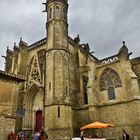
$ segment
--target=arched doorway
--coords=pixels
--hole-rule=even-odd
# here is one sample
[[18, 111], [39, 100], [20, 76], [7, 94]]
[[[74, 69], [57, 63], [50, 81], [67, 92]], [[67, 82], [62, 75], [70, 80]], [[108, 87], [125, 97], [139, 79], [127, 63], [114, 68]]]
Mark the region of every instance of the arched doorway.
[[33, 132], [33, 133], [38, 129], [39, 129], [43, 126], [44, 126], [43, 124], [44, 120], [43, 122], [44, 110], [44, 91], [43, 87], [36, 85], [38, 84], [33, 84], [28, 91], [25, 96], [24, 102], [25, 108], [25, 117], [23, 118], [22, 129], [22, 130], [27, 131]]
[[35, 131], [37, 131], [41, 129], [42, 127], [42, 123], [43, 119], [42, 115], [42, 111], [37, 111], [35, 115]]
[[34, 131], [36, 131], [40, 129], [41, 129], [41, 128], [43, 125], [43, 118], [44, 110], [43, 106], [44, 102], [43, 103], [44, 99], [44, 94], [42, 89], [40, 89], [37, 93], [35, 97], [34, 96], [33, 109], [33, 121], [34, 119], [33, 124]]

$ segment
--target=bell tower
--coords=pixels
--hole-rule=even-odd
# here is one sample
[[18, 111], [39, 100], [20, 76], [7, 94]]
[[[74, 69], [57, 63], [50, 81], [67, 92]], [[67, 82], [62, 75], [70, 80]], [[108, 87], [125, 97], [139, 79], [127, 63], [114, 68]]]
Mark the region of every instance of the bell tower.
[[47, 22], [46, 26], [47, 30], [47, 39], [50, 44], [47, 46], [47, 50], [51, 49], [60, 48], [58, 49], [63, 49], [67, 50], [67, 45], [68, 29], [67, 17], [68, 5], [67, 0], [47, 0], [46, 6], [47, 16]]
[[44, 106], [45, 110], [44, 121], [44, 126], [48, 134], [49, 138], [50, 139], [54, 140], [56, 139], [69, 140], [71, 139], [73, 134], [72, 123], [72, 111], [70, 101], [69, 91], [70, 87], [69, 88], [70, 83], [69, 70], [69, 60], [68, 39], [68, 27], [67, 18], [68, 4], [67, 0], [47, 0], [45, 4], [46, 5], [47, 19], [47, 25], [46, 23], [47, 33], [46, 53], [46, 57], [45, 78], [45, 97]]

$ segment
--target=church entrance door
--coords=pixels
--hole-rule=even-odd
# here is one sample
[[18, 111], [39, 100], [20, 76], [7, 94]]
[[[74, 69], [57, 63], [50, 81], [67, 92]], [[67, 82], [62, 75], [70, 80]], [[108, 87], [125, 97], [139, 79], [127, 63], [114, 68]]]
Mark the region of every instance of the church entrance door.
[[37, 111], [35, 116], [36, 118], [35, 131], [39, 131], [37, 130], [41, 129], [42, 125], [42, 111]]

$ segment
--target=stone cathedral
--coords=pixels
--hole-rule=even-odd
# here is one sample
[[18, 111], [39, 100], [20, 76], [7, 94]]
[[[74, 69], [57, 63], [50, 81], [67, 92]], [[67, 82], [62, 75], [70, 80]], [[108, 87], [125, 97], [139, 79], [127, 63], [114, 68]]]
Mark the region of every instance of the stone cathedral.
[[68, 34], [68, 23], [67, 19], [68, 7], [68, 0], [47, 0], [45, 4], [45, 12], [47, 12], [46, 37], [32, 44], [27, 44], [21, 37], [18, 45], [14, 44], [13, 50], [7, 49], [5, 59], [5, 71], [0, 71], [0, 121], [2, 129], [0, 129], [0, 137], [5, 136], [12, 128], [15, 132], [21, 130], [25, 132], [29, 132], [33, 133], [43, 127], [49, 136], [49, 140], [69, 140], [73, 137], [78, 137], [80, 134], [80, 127], [89, 123], [97, 121], [116, 124], [116, 128], [98, 129], [95, 132], [104, 137], [112, 139], [122, 139], [122, 128], [129, 134], [131, 139], [140, 139], [140, 57], [129, 59], [131, 54], [128, 50], [124, 41], [116, 54], [100, 60], [94, 56], [90, 49], [89, 43], [81, 44], [79, 35], [72, 39]]

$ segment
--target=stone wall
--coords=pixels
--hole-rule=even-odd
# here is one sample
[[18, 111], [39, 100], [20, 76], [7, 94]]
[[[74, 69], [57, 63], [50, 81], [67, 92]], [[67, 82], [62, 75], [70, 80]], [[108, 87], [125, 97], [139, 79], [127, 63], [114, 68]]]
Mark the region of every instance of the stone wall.
[[0, 131], [0, 140], [7, 140], [7, 137], [10, 132], [16, 130], [16, 129], [21, 127], [18, 125], [22, 123], [21, 122], [20, 118], [17, 117], [17, 107], [21, 104], [21, 100], [18, 100], [21, 98], [19, 98], [23, 93], [21, 92], [23, 88], [23, 84], [21, 82], [21, 84], [19, 83], [20, 79], [16, 78], [18, 77], [11, 76], [7, 74], [4, 74], [4, 72], [2, 73], [0, 73], [0, 91], [1, 89], [0, 96], [0, 122], [1, 126]]
[[101, 106], [94, 106], [96, 105], [84, 107], [80, 109], [73, 109], [73, 124], [74, 136], [76, 137], [80, 136], [80, 127], [84, 126], [85, 125], [96, 121], [114, 124], [117, 126], [112, 128], [96, 129], [90, 130], [85, 130], [84, 135], [87, 136], [96, 134], [100, 137], [105, 137], [111, 139], [117, 139], [122, 140], [122, 129], [123, 129], [129, 134], [131, 139], [134, 139], [134, 137], [140, 138], [140, 132], [139, 134], [140, 126], [140, 107], [139, 109], [140, 104], [139, 99], [135, 99], [131, 100], [114, 104], [107, 105]]
[[140, 57], [137, 58], [135, 58], [131, 60], [133, 70], [137, 76], [139, 85], [140, 88]]
[[72, 116], [71, 107], [66, 105], [52, 105], [50, 106], [46, 106], [45, 109], [45, 126], [44, 124], [45, 129], [49, 136], [49, 139], [51, 140], [56, 139], [54, 140], [59, 139], [57, 140], [64, 139], [70, 139], [72, 136]]
[[100, 111], [101, 121], [104, 122], [112, 123], [116, 125], [116, 127], [115, 128], [105, 129], [103, 130], [103, 134], [105, 137], [112, 138], [117, 138], [121, 139], [122, 135], [122, 129], [126, 130], [132, 139], [135, 135], [136, 136], [140, 137], [140, 134], [138, 130], [140, 130], [140, 110], [139, 106], [140, 104], [139, 100], [132, 100], [132, 101], [120, 103], [108, 106], [106, 106], [100, 107]]
[[89, 112], [87, 107], [84, 108], [82, 109], [83, 108], [79, 109], [73, 109], [72, 111], [73, 125], [73, 131], [74, 129], [73, 136], [75, 137], [79, 137], [80, 135], [80, 127], [81, 127], [86, 124], [90, 122]]
[[0, 114], [15, 114], [17, 108], [18, 94], [18, 83], [12, 81], [4, 80], [1, 79], [0, 82], [0, 90], [1, 88], [0, 97]]
[[15, 130], [15, 123], [16, 119], [14, 118], [9, 117], [11, 116], [0, 116], [0, 123], [1, 125], [0, 130], [0, 140], [7, 140], [8, 138], [8, 136], [10, 132]]

